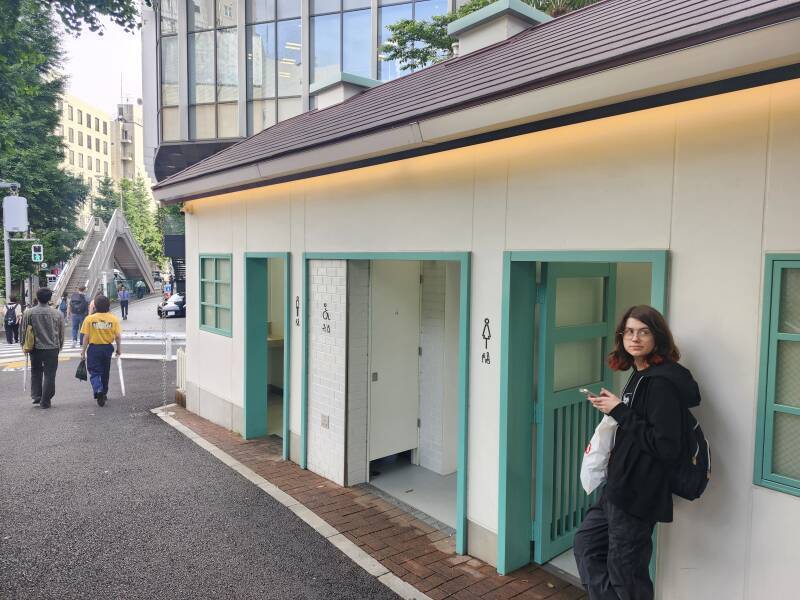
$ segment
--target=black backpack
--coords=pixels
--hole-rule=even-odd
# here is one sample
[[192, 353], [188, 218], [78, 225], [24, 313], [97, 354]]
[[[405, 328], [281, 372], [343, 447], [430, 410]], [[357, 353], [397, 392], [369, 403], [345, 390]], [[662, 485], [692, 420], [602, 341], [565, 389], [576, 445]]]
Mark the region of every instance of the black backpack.
[[670, 488], [672, 493], [688, 500], [694, 500], [700, 497], [706, 489], [710, 476], [711, 466], [710, 445], [703, 432], [698, 421], [694, 417], [689, 409], [684, 407], [683, 430], [681, 455], [678, 462], [670, 475]]
[[7, 304], [6, 309], [5, 320], [6, 324], [13, 325], [16, 323], [17, 316], [16, 315], [17, 303], [12, 306]]
[[86, 299], [85, 295], [78, 293], [74, 293], [70, 300], [70, 307], [73, 314], [81, 315], [88, 312], [88, 303]]

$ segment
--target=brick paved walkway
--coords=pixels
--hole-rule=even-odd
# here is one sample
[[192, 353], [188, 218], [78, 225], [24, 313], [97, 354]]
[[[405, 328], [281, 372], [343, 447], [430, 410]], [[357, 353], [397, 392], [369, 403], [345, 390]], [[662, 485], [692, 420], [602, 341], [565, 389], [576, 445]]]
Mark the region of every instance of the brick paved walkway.
[[576, 600], [587, 597], [583, 591], [532, 564], [507, 576], [498, 575], [495, 568], [475, 558], [456, 555], [454, 548], [455, 538], [436, 529], [362, 488], [344, 488], [334, 483], [281, 458], [281, 439], [274, 436], [266, 439], [247, 441], [235, 434], [175, 405], [172, 409], [177, 420], [309, 508], [395, 574], [434, 600], [502, 600], [512, 598], [519, 600]]

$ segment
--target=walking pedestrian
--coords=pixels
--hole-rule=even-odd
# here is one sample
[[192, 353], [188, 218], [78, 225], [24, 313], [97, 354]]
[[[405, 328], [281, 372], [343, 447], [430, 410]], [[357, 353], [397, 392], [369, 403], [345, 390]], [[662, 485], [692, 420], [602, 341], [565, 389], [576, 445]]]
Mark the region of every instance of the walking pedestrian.
[[669, 476], [680, 456], [682, 439], [682, 423], [684, 411], [700, 403], [699, 389], [689, 370], [678, 364], [680, 354], [664, 317], [651, 306], [642, 305], [629, 308], [618, 323], [614, 349], [609, 356], [610, 368], [620, 371], [631, 369], [631, 375], [619, 398], [605, 389], [589, 398], [595, 408], [616, 419], [618, 427], [607, 470], [607, 481], [599, 500], [588, 511], [575, 537], [573, 549], [581, 579], [592, 600], [652, 600], [654, 593], [649, 571], [652, 549], [652, 534], [656, 522], [670, 522], [674, 519]]
[[136, 295], [138, 299], [142, 299], [144, 295], [145, 291], [146, 285], [142, 280], [138, 280], [135, 284], [134, 288], [135, 286]]
[[[77, 292], [74, 292], [70, 297], [68, 312], [68, 316], [71, 320], [72, 328], [72, 344], [73, 348], [78, 346], [79, 335], [83, 321], [88, 314], [89, 308], [89, 303], [85, 294], [86, 286], [80, 286]], [[83, 334], [80, 334], [80, 343], [83, 344]]]
[[121, 354], [121, 328], [119, 320], [110, 312], [110, 300], [105, 295], [97, 295], [94, 300], [95, 312], [91, 314], [84, 320], [81, 330], [84, 335], [81, 358], [85, 360], [95, 399], [99, 406], [104, 406], [107, 399], [108, 386], [111, 361], [114, 349], [113, 344], [116, 343], [116, 353], [119, 358]]
[[118, 297], [120, 304], [121, 311], [121, 315], [123, 320], [127, 320], [128, 315], [129, 299], [130, 295], [124, 284], [121, 284], [118, 289]]
[[55, 392], [55, 382], [58, 365], [58, 356], [63, 346], [64, 338], [64, 323], [62, 314], [56, 309], [48, 304], [52, 296], [52, 290], [45, 288], [40, 288], [36, 293], [38, 303], [23, 313], [21, 324], [23, 346], [28, 326], [32, 328], [34, 339], [34, 346], [30, 352], [31, 374], [31, 396], [33, 404], [37, 404], [44, 409], [50, 408]]
[[58, 307], [60, 312], [61, 312], [65, 323], [67, 322], [68, 300], [66, 292], [63, 292], [60, 302]]
[[16, 295], [11, 295], [8, 302], [3, 309], [3, 321], [7, 344], [19, 343], [19, 327], [22, 316], [22, 309], [18, 302]]

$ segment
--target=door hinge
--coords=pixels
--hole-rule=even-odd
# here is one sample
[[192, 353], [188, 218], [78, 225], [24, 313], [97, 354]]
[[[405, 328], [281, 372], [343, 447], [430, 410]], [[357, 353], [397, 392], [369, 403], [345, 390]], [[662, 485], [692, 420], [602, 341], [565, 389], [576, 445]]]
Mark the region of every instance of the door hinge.
[[418, 429], [421, 428], [421, 420], [419, 417], [417, 420], [417, 425]]
[[419, 280], [420, 284], [422, 284], [424, 279], [424, 276], [421, 274], [420, 273]]
[[378, 373], [376, 372], [372, 372], [371, 378], [372, 382], [374, 382], [378, 381]]
[[422, 356], [422, 348], [420, 347], [418, 347], [418, 355], [421, 356]]
[[536, 304], [540, 304], [544, 303], [546, 291], [545, 287], [541, 285], [536, 287], [535, 302]]

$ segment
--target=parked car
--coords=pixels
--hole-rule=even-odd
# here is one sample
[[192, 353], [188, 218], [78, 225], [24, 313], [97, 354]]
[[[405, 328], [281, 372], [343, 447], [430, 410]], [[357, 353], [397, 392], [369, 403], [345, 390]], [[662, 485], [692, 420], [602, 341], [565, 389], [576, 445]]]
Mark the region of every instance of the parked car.
[[160, 318], [164, 318], [172, 316], [181, 317], [185, 317], [185, 294], [176, 292], [171, 295], [168, 300], [163, 300], [157, 307], [157, 313]]

